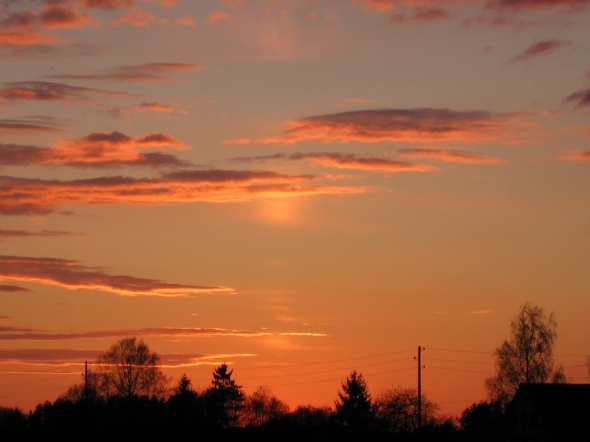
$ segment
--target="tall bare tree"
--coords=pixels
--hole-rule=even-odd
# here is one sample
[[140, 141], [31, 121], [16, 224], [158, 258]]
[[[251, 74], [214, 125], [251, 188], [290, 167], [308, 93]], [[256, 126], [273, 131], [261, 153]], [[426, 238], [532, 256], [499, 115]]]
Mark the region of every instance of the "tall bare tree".
[[486, 380], [485, 384], [492, 402], [497, 400], [505, 406], [509, 403], [521, 383], [545, 383], [549, 381], [558, 382], [564, 382], [565, 378], [561, 369], [554, 370], [553, 357], [553, 350], [557, 338], [556, 327], [556, 322], [552, 313], [547, 316], [543, 308], [527, 303], [519, 309], [518, 316], [510, 322], [510, 338], [506, 340], [494, 352], [496, 359], [496, 375]]
[[[415, 431], [418, 427], [418, 391], [414, 388], [406, 388], [399, 386], [382, 390], [376, 400], [377, 417], [385, 429], [390, 432], [410, 432]], [[437, 404], [428, 400], [423, 393], [421, 398], [422, 418], [422, 422], [426, 425], [435, 421], [439, 408]]]
[[157, 353], [153, 353], [143, 341], [134, 337], [122, 339], [114, 344], [103, 354], [97, 359], [97, 373], [100, 378], [98, 389], [105, 396], [119, 396], [128, 397], [145, 395], [150, 396], [158, 396], [165, 393], [168, 380], [159, 367], [159, 357]]

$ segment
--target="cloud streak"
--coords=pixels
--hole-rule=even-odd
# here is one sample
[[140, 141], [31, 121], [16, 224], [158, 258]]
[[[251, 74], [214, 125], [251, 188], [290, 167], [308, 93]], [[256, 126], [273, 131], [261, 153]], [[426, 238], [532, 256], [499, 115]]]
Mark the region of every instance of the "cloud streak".
[[176, 72], [205, 69], [206, 66], [199, 64], [175, 63], [143, 63], [145, 64], [128, 65], [102, 71], [92, 73], [53, 75], [48, 78], [76, 80], [93, 80], [123, 82], [162, 82], [169, 81], [169, 74]]
[[72, 235], [72, 232], [58, 231], [48, 230], [44, 229], [39, 232], [35, 232], [24, 230], [8, 230], [0, 229], [0, 240], [8, 238], [38, 237], [41, 236], [47, 237], [66, 236]]
[[120, 176], [112, 176], [68, 181], [19, 178], [7, 176], [0, 176], [0, 213], [8, 215], [43, 214], [51, 213], [56, 207], [68, 204], [92, 204], [96, 205], [120, 203], [150, 205], [168, 203], [249, 201], [254, 198], [267, 197], [330, 194], [348, 194], [365, 193], [369, 189], [362, 187], [344, 187], [324, 185], [311, 185], [307, 183], [318, 178], [311, 175], [292, 176], [269, 171], [227, 170], [191, 170], [168, 173], [156, 178], [136, 178]]
[[[28, 289], [23, 287], [12, 285], [0, 285], [0, 292], [14, 293], [17, 292], [30, 292], [32, 291]], [[5, 317], [1, 318], [5, 320]]]
[[384, 109], [357, 111], [307, 117], [289, 121], [290, 128], [282, 136], [265, 138], [257, 141], [264, 143], [274, 143], [291, 144], [306, 140], [321, 140], [325, 142], [337, 141], [346, 142], [354, 141], [361, 142], [402, 141], [414, 142], [447, 141], [473, 142], [500, 138], [505, 136], [510, 120], [514, 118], [515, 114], [496, 114], [484, 111], [455, 111], [448, 109], [419, 108], [415, 109]]
[[352, 154], [343, 154], [335, 152], [328, 152], [326, 153], [295, 153], [290, 155], [282, 154], [245, 158], [238, 158], [237, 161], [247, 162], [256, 161], [264, 161], [282, 159], [294, 161], [309, 161], [314, 164], [341, 169], [347, 169], [371, 171], [386, 172], [399, 172], [412, 171], [423, 172], [436, 170], [436, 167], [419, 164], [415, 164], [399, 160], [380, 157], [362, 157]]
[[570, 44], [569, 42], [565, 42], [556, 40], [544, 40], [533, 44], [526, 49], [523, 53], [509, 60], [510, 63], [529, 60], [530, 58], [537, 57], [543, 55], [548, 55], [557, 49], [566, 46]]
[[327, 337], [328, 335], [321, 333], [293, 332], [272, 332], [266, 331], [258, 332], [232, 329], [216, 328], [194, 328], [168, 327], [166, 328], [151, 328], [120, 330], [108, 330], [73, 333], [55, 333], [39, 332], [36, 330], [27, 330], [23, 328], [19, 333], [14, 333], [13, 330], [6, 330], [6, 334], [0, 327], [0, 341], [55, 341], [89, 339], [121, 338], [130, 336], [153, 337], [189, 338], [208, 337], [232, 337], [249, 338], [273, 336]]
[[422, 148], [413, 148], [401, 149], [397, 152], [404, 158], [423, 159], [453, 163], [474, 164], [499, 164], [505, 162], [504, 160], [498, 158], [481, 156], [473, 153], [455, 149], [432, 147], [426, 147]]
[[[74, 348], [48, 349], [19, 349], [0, 349], [0, 363], [39, 366], [59, 367], [78, 366], [83, 366], [85, 361], [94, 361], [105, 352], [97, 350], [90, 350]], [[218, 365], [221, 358], [231, 358], [248, 357], [257, 356], [254, 354], [193, 354], [165, 353], [160, 355], [160, 367], [166, 368], [198, 366]]]
[[58, 286], [73, 290], [80, 289], [96, 290], [124, 296], [145, 296], [182, 297], [204, 293], [231, 293], [234, 289], [218, 286], [199, 286], [170, 283], [160, 280], [120, 275], [111, 275], [100, 269], [86, 266], [77, 261], [53, 258], [38, 258], [0, 255], [0, 280], [12, 280], [32, 282]]
[[584, 107], [586, 106], [590, 106], [590, 89], [586, 89], [573, 93], [564, 99], [564, 102], [572, 102], [576, 103], [576, 108]]
[[71, 86], [66, 84], [41, 81], [25, 81], [19, 82], [7, 83], [7, 87], [0, 89], [0, 101], [14, 102], [26, 100], [37, 101], [86, 101], [90, 99], [88, 95], [97, 94], [107, 96], [133, 96], [130, 94], [103, 90], [99, 89]]

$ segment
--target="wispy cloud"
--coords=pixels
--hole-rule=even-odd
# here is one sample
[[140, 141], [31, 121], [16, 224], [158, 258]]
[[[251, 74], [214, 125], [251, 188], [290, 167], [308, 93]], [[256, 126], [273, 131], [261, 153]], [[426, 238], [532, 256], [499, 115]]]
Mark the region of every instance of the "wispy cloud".
[[586, 7], [590, 4], [590, 0], [491, 0], [486, 3], [486, 8], [497, 8], [512, 9], [516, 10], [521, 9], [544, 9], [559, 8], [578, 9]]
[[49, 236], [65, 236], [74, 235], [70, 232], [49, 230], [44, 229], [38, 232], [23, 230], [8, 230], [0, 229], [0, 240], [7, 238], [21, 238], [26, 237]]
[[415, 164], [399, 160], [380, 157], [362, 157], [352, 154], [343, 154], [335, 152], [327, 152], [323, 153], [295, 153], [290, 155], [284, 154], [278, 154], [265, 156], [238, 158], [234, 160], [244, 162], [276, 160], [309, 161], [313, 163], [328, 167], [343, 169], [348, 169], [385, 172], [395, 172], [414, 171], [423, 172], [436, 170], [435, 167], [419, 164]]
[[551, 53], [555, 50], [562, 47], [566, 46], [570, 44], [569, 42], [554, 40], [544, 40], [533, 44], [526, 49], [523, 53], [509, 60], [511, 62], [525, 61], [531, 58], [536, 57], [542, 55], [547, 55]]
[[590, 106], [590, 89], [586, 89], [573, 93], [564, 99], [564, 102], [572, 102], [576, 103], [576, 108], [584, 107], [586, 106]]
[[61, 132], [63, 131], [56, 120], [48, 117], [22, 117], [24, 118], [4, 119], [0, 119], [0, 133], [17, 134], [40, 132]]
[[578, 161], [590, 161], [590, 151], [579, 151], [581, 152], [576, 152], [561, 156], [559, 159], [563, 160]]
[[420, 142], [439, 141], [482, 141], [504, 137], [510, 121], [515, 118], [515, 114], [496, 114], [484, 111], [455, 111], [448, 109], [418, 108], [416, 109], [384, 109], [357, 111], [307, 117], [288, 121], [291, 127], [282, 136], [263, 138], [257, 141], [264, 143], [278, 143], [291, 144], [305, 140], [339, 141], [346, 142], [352, 141], [363, 142], [398, 141]]
[[20, 82], [7, 83], [7, 87], [0, 89], [0, 101], [7, 101], [11, 102], [27, 100], [42, 101], [85, 101], [89, 100], [89, 95], [96, 94], [107, 96], [123, 96], [128, 97], [132, 94], [90, 88], [71, 86], [66, 84], [41, 81], [24, 81]]
[[203, 293], [223, 293], [234, 292], [231, 288], [216, 286], [198, 286], [170, 283], [160, 280], [143, 278], [121, 275], [112, 275], [99, 268], [88, 267], [78, 261], [53, 258], [42, 258], [11, 256], [0, 255], [0, 280], [12, 280], [34, 282], [60, 286], [71, 290], [84, 289], [102, 291], [124, 296], [147, 296], [180, 297]]
[[427, 159], [431, 160], [455, 163], [478, 164], [497, 164], [505, 162], [504, 160], [497, 158], [478, 155], [474, 153], [455, 149], [435, 147], [424, 147], [422, 148], [413, 148], [401, 149], [397, 152], [404, 158]]
[[0, 285], [0, 292], [6, 292], [10, 293], [19, 292], [30, 292], [32, 291], [26, 288], [14, 285]]
[[[16, 349], [0, 349], [0, 363], [39, 366], [56, 367], [83, 366], [85, 361], [96, 361], [104, 351], [73, 348], [49, 349], [40, 349], [18, 348]], [[221, 360], [226, 361], [228, 359], [257, 356], [254, 354], [247, 353], [229, 354], [191, 354], [169, 353], [160, 353], [160, 367], [167, 368], [218, 365]]]
[[53, 75], [48, 78], [79, 80], [95, 80], [125, 82], [125, 81], [134, 82], [160, 82], [169, 81], [169, 74], [174, 72], [204, 69], [207, 67], [200, 64], [174, 63], [143, 63], [145, 64], [128, 65], [98, 72], [78, 74]]
[[411, 14], [397, 13], [392, 15], [390, 21], [393, 23], [402, 23], [406, 21], [420, 21], [424, 22], [431, 21], [439, 19], [444, 19], [449, 18], [453, 15], [449, 10], [438, 7], [418, 7], [413, 9]]
[[206, 21], [210, 24], [215, 24], [222, 21], [231, 21], [231, 16], [225, 12], [218, 10], [213, 10], [209, 15]]
[[191, 170], [167, 173], [156, 178], [136, 178], [120, 176], [112, 176], [68, 181], [18, 178], [0, 175], [0, 213], [8, 215], [41, 214], [51, 213], [56, 207], [68, 204], [109, 204], [122, 203], [152, 205], [176, 202], [225, 202], [248, 201], [254, 198], [267, 197], [330, 194], [351, 194], [368, 192], [366, 187], [344, 187], [325, 185], [301, 185], [317, 178], [311, 175], [286, 175], [270, 171], [226, 170]]
[[135, 336], [186, 338], [211, 337], [217, 336], [222, 337], [233, 337], [248, 338], [273, 336], [325, 337], [328, 335], [321, 333], [293, 332], [286, 332], [252, 331], [218, 328], [186, 328], [171, 327], [167, 328], [151, 328], [120, 330], [108, 330], [73, 333], [62, 333], [40, 332], [33, 330], [28, 331], [23, 328], [20, 333], [15, 333], [8, 329], [3, 333], [0, 327], [0, 341], [56, 341], [69, 340], [92, 339], [117, 338]]
[[135, 108], [142, 110], [147, 110], [161, 112], [165, 112], [167, 113], [172, 112], [175, 110], [171, 107], [160, 103], [154, 102], [144, 102], [135, 106]]

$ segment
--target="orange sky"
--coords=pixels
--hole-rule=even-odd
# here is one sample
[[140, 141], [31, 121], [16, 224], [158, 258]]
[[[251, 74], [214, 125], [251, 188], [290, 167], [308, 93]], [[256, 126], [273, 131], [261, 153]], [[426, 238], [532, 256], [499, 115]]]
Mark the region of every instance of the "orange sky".
[[559, 335], [555, 358], [572, 382], [589, 382], [585, 359], [590, 353], [589, 294], [590, 222], [590, 74], [587, 0], [448, 1], [358, 0], [103, 0], [0, 2], [0, 406], [31, 408], [45, 400], [53, 400], [79, 379], [84, 360], [92, 361], [122, 336], [140, 336], [161, 356], [164, 369], [176, 381], [185, 372], [198, 387], [207, 388], [214, 366], [227, 361], [247, 393], [264, 384], [289, 405], [333, 405], [340, 383], [353, 368], [362, 372], [374, 397], [391, 385], [416, 386], [416, 349], [424, 346], [423, 391], [447, 413], [455, 414], [485, 397], [484, 380], [494, 372], [492, 352], [508, 335], [510, 320], [527, 301], [555, 312]]

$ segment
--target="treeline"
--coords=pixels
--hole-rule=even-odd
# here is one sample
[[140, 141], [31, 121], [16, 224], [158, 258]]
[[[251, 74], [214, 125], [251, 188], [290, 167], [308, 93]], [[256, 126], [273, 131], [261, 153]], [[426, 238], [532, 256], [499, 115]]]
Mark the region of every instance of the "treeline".
[[248, 396], [232, 377], [233, 373], [225, 363], [215, 369], [210, 387], [203, 391], [194, 390], [189, 379], [185, 374], [171, 390], [166, 391], [167, 379], [157, 366], [158, 358], [143, 342], [130, 337], [117, 342], [97, 361], [99, 370], [91, 372], [83, 384], [73, 386], [54, 402], [45, 402], [27, 415], [18, 409], [0, 408], [0, 441], [54, 441], [194, 441], [200, 440], [233, 441], [251, 440], [264, 441], [395, 441], [480, 442], [502, 440], [503, 420], [502, 406], [483, 402], [472, 405], [460, 417], [440, 416], [437, 404], [422, 396], [422, 426], [419, 427], [417, 390], [410, 388], [396, 387], [383, 391], [373, 400], [362, 374], [353, 371], [342, 384], [334, 407], [299, 406], [293, 411], [267, 387], [261, 387]]

